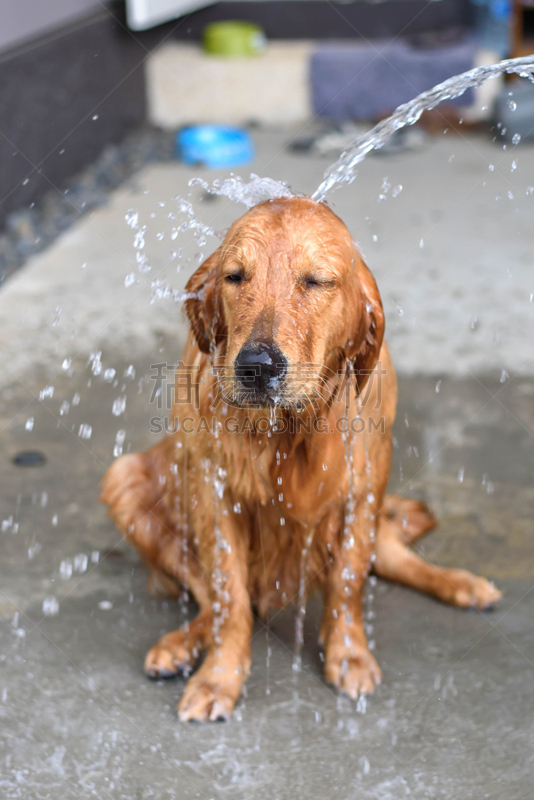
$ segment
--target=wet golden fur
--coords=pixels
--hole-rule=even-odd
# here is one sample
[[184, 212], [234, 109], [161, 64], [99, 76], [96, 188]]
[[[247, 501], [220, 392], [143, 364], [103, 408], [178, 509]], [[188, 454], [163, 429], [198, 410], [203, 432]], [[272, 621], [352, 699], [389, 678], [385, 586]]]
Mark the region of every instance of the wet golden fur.
[[[250, 667], [250, 639], [254, 608], [260, 616], [297, 598], [302, 568], [307, 595], [320, 588], [324, 596], [324, 613], [320, 637], [325, 649], [325, 679], [352, 697], [372, 691], [380, 681], [380, 670], [367, 645], [362, 622], [362, 595], [369, 571], [428, 592], [453, 605], [484, 607], [497, 601], [501, 594], [486, 581], [461, 570], [438, 569], [420, 559], [407, 545], [436, 524], [424, 504], [385, 495], [391, 460], [391, 434], [397, 399], [395, 374], [384, 338], [384, 317], [378, 289], [344, 225], [326, 206], [302, 197], [262, 203], [234, 223], [221, 246], [189, 280], [186, 307], [192, 330], [183, 355], [183, 364], [193, 366], [199, 384], [198, 403], [174, 405], [177, 429], [145, 453], [123, 456], [113, 463], [104, 480], [102, 498], [120, 531], [135, 546], [150, 569], [153, 584], [176, 596], [186, 586], [199, 604], [199, 615], [187, 626], [164, 636], [148, 653], [144, 667], [151, 676], [166, 676], [192, 668], [202, 651], [207, 656], [186, 685], [179, 707], [179, 718], [202, 720], [230, 716]], [[249, 407], [234, 370], [236, 355], [247, 342], [273, 342], [287, 359], [288, 369], [275, 398], [258, 407]], [[344, 440], [340, 423], [347, 415], [358, 431]], [[351, 493], [346, 447], [351, 451], [353, 484]], [[302, 363], [313, 367], [299, 373]]]

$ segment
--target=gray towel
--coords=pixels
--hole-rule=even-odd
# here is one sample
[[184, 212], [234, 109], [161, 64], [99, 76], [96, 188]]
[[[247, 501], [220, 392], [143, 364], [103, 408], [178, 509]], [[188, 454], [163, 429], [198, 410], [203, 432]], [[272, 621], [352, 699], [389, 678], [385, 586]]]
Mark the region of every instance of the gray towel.
[[[338, 119], [373, 120], [392, 112], [395, 108], [450, 77], [474, 67], [475, 41], [470, 37], [466, 37], [457, 43], [430, 49], [414, 47], [406, 41], [396, 40], [391, 43], [380, 40], [371, 43], [360, 43], [330, 42], [318, 45], [311, 58], [310, 73], [314, 110], [320, 116]], [[454, 102], [458, 105], [470, 105], [473, 101], [473, 93], [470, 89]]]

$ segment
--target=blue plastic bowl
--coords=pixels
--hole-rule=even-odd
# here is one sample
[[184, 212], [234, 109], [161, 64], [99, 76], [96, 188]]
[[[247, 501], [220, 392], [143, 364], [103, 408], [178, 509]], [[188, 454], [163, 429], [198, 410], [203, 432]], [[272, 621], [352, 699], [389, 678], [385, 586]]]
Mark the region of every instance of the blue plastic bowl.
[[254, 150], [250, 135], [244, 130], [232, 127], [215, 125], [202, 125], [182, 129], [176, 136], [176, 141], [178, 157], [183, 163], [190, 165], [203, 164], [211, 168], [234, 167], [251, 161], [254, 157]]

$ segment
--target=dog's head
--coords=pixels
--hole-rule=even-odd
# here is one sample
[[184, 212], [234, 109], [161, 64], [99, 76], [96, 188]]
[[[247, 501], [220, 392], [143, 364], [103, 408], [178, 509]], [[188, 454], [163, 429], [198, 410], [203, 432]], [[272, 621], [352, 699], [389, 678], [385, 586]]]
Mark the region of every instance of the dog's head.
[[376, 364], [384, 333], [384, 317], [380, 297], [374, 280], [359, 254], [345, 225], [328, 207], [308, 198], [294, 198], [270, 201], [254, 207], [231, 226], [221, 246], [202, 265], [188, 282], [185, 306], [198, 346], [204, 352], [211, 353], [223, 396], [234, 404], [246, 406], [279, 406], [301, 409], [324, 396], [333, 384], [335, 375], [348, 364], [352, 365], [359, 390]]

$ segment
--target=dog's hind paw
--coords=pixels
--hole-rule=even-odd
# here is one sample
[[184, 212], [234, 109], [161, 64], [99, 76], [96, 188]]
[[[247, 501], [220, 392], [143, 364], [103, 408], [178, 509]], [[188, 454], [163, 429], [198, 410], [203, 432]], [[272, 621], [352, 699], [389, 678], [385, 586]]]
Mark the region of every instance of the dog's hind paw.
[[188, 675], [198, 654], [196, 648], [192, 649], [187, 630], [182, 628], [165, 635], [158, 643], [149, 650], [145, 659], [144, 669], [148, 677], [155, 679], [173, 677], [178, 674]]
[[493, 583], [482, 577], [473, 574], [464, 570], [449, 570], [448, 575], [453, 588], [453, 597], [452, 602], [459, 607], [464, 608], [475, 608], [481, 610], [489, 610], [496, 606], [502, 597], [502, 592], [495, 587]]
[[187, 675], [191, 668], [186, 652], [182, 657], [174, 650], [170, 650], [157, 644], [149, 651], [145, 659], [144, 670], [148, 677], [153, 679], [170, 678], [175, 676], [180, 673]]

